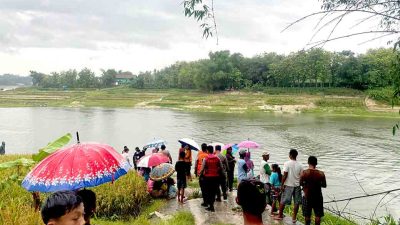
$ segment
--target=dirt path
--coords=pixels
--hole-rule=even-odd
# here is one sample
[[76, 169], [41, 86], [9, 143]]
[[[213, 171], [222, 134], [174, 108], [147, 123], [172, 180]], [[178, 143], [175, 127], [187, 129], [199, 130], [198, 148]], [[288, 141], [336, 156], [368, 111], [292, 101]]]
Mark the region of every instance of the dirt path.
[[[235, 200], [236, 196], [236, 190], [228, 194], [228, 199], [225, 201], [215, 203], [215, 212], [210, 212], [206, 211], [204, 207], [201, 206], [202, 200], [201, 198], [193, 199], [188, 201], [184, 204], [179, 204], [175, 199], [169, 201], [165, 208], [161, 209], [161, 213], [169, 215], [176, 213], [176, 211], [190, 211], [194, 215], [195, 219], [196, 225], [205, 225], [222, 224], [243, 225], [243, 218], [241, 212], [237, 212], [232, 210], [238, 207]], [[269, 211], [267, 209], [263, 215], [264, 224], [269, 225], [295, 225], [291, 220], [290, 216], [286, 216], [283, 221], [276, 221], [272, 219], [269, 215]], [[296, 225], [301, 225], [301, 223], [297, 221]]]
[[393, 107], [386, 105], [381, 105], [379, 104], [374, 100], [367, 97], [366, 96], [365, 101], [364, 99], [365, 105], [369, 111], [380, 112], [399, 112], [400, 108], [400, 107], [396, 106], [397, 107]]

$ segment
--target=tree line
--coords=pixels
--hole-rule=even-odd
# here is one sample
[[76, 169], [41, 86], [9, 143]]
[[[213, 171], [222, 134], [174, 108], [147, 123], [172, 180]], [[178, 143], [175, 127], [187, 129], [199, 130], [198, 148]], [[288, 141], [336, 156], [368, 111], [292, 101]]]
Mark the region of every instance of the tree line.
[[[232, 89], [275, 87], [343, 87], [363, 90], [371, 88], [384, 87], [393, 85], [398, 72], [395, 66], [397, 59], [395, 50], [382, 48], [369, 50], [364, 54], [357, 55], [351, 51], [332, 52], [319, 48], [295, 52], [285, 55], [274, 53], [265, 53], [248, 58], [239, 53], [231, 54], [228, 50], [209, 53], [208, 59], [203, 59], [191, 62], [177, 62], [160, 70], [141, 72], [134, 76], [129, 85], [134, 88], [172, 88], [199, 89], [209, 91]], [[94, 72], [86, 68], [80, 71], [72, 70], [47, 75], [33, 71], [31, 73], [33, 84], [42, 87], [61, 87], [98, 88], [115, 86], [115, 75], [119, 73], [113, 69], [103, 70], [99, 77]]]

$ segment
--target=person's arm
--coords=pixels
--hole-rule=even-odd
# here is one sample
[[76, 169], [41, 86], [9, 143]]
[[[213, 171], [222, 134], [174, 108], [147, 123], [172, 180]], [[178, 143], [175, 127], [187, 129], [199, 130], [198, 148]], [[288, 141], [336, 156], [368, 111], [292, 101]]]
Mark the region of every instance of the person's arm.
[[265, 173], [270, 176], [272, 171], [271, 170], [270, 166], [269, 166], [267, 162], [264, 166]]
[[226, 170], [229, 171], [230, 170], [229, 165], [229, 164], [226, 158], [225, 158], [224, 162]]
[[300, 186], [304, 186], [304, 181], [305, 173], [303, 170], [300, 175]]
[[246, 173], [250, 170], [249, 169], [246, 163], [244, 163], [242, 167]]
[[203, 175], [205, 167], [206, 161], [206, 159], [203, 159], [201, 169], [199, 173], [200, 176]]
[[322, 175], [321, 187], [326, 188], [327, 187], [325, 174], [322, 172], [321, 171]]
[[194, 165], [194, 171], [196, 178], [198, 175], [198, 165], [197, 167], [199, 159], [197, 158]]
[[288, 174], [288, 172], [284, 172], [282, 179], [281, 188], [283, 189], [284, 188], [284, 184], [287, 178]]

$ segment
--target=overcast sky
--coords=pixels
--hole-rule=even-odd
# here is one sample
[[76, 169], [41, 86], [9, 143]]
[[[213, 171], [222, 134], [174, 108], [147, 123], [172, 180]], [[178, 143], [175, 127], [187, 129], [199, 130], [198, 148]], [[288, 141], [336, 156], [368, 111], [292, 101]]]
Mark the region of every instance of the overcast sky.
[[[122, 1], [96, 0], [0, 0], [0, 74], [8, 73], [24, 75], [28, 75], [30, 70], [34, 70], [46, 73], [70, 69], [90, 68], [97, 73], [102, 69], [114, 68], [118, 70], [137, 72], [165, 67], [177, 61], [190, 61], [207, 57], [208, 52], [227, 49], [233, 52], [239, 52], [248, 57], [265, 52], [276, 52], [285, 54], [305, 48], [313, 33], [318, 17], [309, 19], [297, 24], [285, 32], [281, 32], [286, 25], [305, 15], [319, 10], [321, 2], [317, 0], [215, 0], [216, 16], [219, 35], [219, 46], [214, 38], [203, 39], [199, 24], [192, 19], [184, 18], [182, 0], [126, 0]], [[337, 51], [349, 49], [361, 54], [368, 49], [387, 45], [385, 39], [359, 45], [372, 37], [359, 37], [330, 43], [323, 47], [328, 50]], [[352, 25], [357, 21], [357, 17], [350, 17], [344, 20], [334, 36], [377, 24], [371, 23], [354, 29]], [[319, 39], [326, 33], [321, 32]]]

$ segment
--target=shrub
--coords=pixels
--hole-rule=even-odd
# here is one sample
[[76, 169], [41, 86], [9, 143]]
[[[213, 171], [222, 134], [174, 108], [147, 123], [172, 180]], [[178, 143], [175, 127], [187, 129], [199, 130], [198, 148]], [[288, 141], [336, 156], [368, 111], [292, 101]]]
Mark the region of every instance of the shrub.
[[128, 219], [129, 217], [136, 216], [140, 213], [140, 211], [149, 201], [149, 197], [147, 193], [145, 181], [134, 171], [130, 171], [127, 175], [121, 177], [112, 184], [111, 183], [98, 186], [92, 189], [96, 193], [97, 197], [97, 204], [96, 215], [99, 217], [105, 217], [113, 219]]

